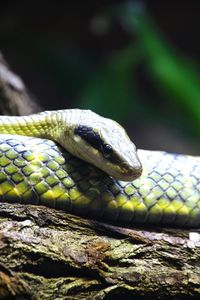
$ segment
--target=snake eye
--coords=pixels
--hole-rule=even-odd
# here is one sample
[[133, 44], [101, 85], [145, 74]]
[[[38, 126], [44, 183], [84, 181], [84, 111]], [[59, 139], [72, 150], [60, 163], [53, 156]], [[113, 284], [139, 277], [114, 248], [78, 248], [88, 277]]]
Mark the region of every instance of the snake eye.
[[105, 158], [110, 158], [113, 153], [112, 147], [111, 146], [107, 144], [103, 144], [101, 148], [103, 155]]
[[114, 153], [113, 149], [110, 145], [105, 143], [102, 139], [99, 133], [94, 131], [95, 130], [91, 127], [86, 126], [82, 125], [79, 125], [74, 131], [75, 135], [77, 135], [81, 137], [85, 142], [101, 152], [102, 156], [112, 163], [119, 163], [119, 157]]

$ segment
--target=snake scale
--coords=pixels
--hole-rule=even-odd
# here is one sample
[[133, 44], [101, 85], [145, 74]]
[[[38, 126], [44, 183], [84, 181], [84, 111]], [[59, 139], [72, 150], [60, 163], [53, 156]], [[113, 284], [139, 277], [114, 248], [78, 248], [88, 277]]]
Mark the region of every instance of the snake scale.
[[200, 157], [195, 157], [178, 154], [171, 154], [159, 151], [136, 150], [135, 146], [130, 140], [122, 127], [114, 121], [101, 117], [90, 111], [76, 109], [72, 110], [51, 111], [24, 117], [16, 117], [0, 116], [0, 202], [15, 202], [27, 204], [43, 205], [80, 215], [118, 223], [135, 224], [157, 224], [163, 226], [194, 227], [200, 227]]

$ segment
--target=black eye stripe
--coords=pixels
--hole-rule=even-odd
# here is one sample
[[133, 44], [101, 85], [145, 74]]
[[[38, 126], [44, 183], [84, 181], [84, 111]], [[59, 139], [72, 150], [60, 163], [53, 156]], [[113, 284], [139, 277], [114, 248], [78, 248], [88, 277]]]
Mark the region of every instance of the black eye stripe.
[[101, 149], [101, 144], [102, 146], [103, 142], [99, 134], [95, 132], [94, 132], [93, 128], [85, 126], [81, 126], [81, 125], [77, 127], [74, 132], [76, 134], [83, 138], [85, 141], [95, 148], [99, 150]]
[[76, 128], [75, 128], [74, 132], [77, 136], [78, 135], [89, 144], [93, 147], [100, 151], [105, 158], [110, 161], [114, 163], [118, 163], [119, 162], [119, 158], [117, 156], [114, 152], [111, 146], [105, 143], [101, 138], [99, 134], [94, 131], [92, 127], [82, 126], [81, 125]]

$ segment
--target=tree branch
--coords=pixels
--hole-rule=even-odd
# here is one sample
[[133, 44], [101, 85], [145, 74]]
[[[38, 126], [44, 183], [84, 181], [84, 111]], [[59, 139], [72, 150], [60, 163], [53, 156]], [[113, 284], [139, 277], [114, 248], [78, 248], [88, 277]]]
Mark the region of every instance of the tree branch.
[[41, 107], [37, 103], [34, 97], [30, 95], [21, 78], [10, 70], [8, 65], [0, 51], [0, 113], [8, 115], [26, 115], [37, 112], [41, 111]]
[[131, 299], [136, 296], [140, 299], [147, 299], [164, 298], [178, 299], [184, 296], [191, 300], [195, 296], [199, 300], [200, 292], [200, 268], [199, 264], [200, 250], [200, 242], [191, 240], [191, 234], [187, 230], [135, 229], [125, 228], [85, 219], [44, 207], [28, 206], [17, 204], [2, 204], [0, 214], [0, 247], [1, 251], [0, 260], [0, 291], [7, 296], [31, 296], [31, 298], [48, 299], [62, 298], [67, 299], [113, 299], [118, 295]]

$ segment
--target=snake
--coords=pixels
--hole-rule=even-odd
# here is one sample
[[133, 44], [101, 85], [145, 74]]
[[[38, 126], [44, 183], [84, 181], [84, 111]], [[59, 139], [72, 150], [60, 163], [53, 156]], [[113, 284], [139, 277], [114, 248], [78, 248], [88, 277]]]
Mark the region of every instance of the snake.
[[130, 139], [123, 127], [113, 120], [103, 117], [89, 110], [73, 109], [46, 111], [36, 114], [25, 116], [0, 116], [0, 202], [28, 204], [33, 205], [42, 205], [92, 219], [102, 220], [116, 224], [124, 224], [129, 226], [146, 224], [151, 225], [196, 228], [200, 227], [200, 157], [180, 154], [167, 153], [163, 151], [137, 150], [134, 144]]

